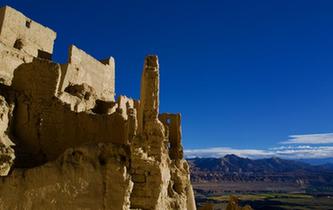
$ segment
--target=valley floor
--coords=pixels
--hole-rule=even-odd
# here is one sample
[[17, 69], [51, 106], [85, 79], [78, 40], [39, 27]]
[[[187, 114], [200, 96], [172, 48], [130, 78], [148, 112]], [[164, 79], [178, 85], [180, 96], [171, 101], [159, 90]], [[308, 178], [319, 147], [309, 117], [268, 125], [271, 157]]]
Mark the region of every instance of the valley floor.
[[[251, 206], [255, 210], [333, 210], [333, 196], [325, 195], [317, 196], [319, 195], [299, 194], [273, 193], [266, 193], [262, 194], [242, 194], [236, 195], [240, 201], [240, 205], [243, 206], [247, 204]], [[198, 207], [208, 204], [214, 204], [214, 210], [224, 210], [227, 204], [229, 199], [229, 195], [213, 196], [206, 196], [202, 194], [198, 193], [196, 197]]]

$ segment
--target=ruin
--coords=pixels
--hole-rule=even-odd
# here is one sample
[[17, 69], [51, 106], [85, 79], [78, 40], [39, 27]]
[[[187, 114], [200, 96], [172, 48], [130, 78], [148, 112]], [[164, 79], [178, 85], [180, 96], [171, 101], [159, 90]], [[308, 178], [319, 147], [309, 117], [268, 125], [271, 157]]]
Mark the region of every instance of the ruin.
[[120, 95], [115, 101], [115, 67], [113, 57], [97, 60], [75, 46], [70, 46], [68, 64], [59, 64], [52, 61], [53, 44], [57, 33], [25, 16], [11, 7], [6, 6], [0, 9], [0, 100], [1, 104], [0, 127], [0, 209], [93, 209], [124, 210], [128, 209], [155, 210], [196, 210], [193, 191], [190, 181], [188, 163], [184, 160], [181, 142], [181, 114], [159, 114], [159, 65], [157, 55], [146, 56], [142, 75], [140, 101]]

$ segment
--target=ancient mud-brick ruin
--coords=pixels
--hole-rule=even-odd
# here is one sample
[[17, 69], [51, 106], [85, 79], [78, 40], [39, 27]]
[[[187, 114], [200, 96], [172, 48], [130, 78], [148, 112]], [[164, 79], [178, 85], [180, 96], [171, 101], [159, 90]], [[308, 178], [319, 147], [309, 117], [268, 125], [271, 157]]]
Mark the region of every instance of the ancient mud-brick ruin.
[[25, 209], [41, 210], [50, 209], [99, 209], [122, 210], [128, 209], [157, 210], [192, 210], [196, 209], [189, 177], [189, 167], [183, 156], [181, 141], [180, 114], [159, 114], [159, 64], [156, 56], [146, 56], [142, 76], [140, 100], [134, 100], [121, 95], [115, 100], [115, 67], [113, 57], [102, 60], [97, 60], [74, 46], [70, 46], [68, 64], [57, 64], [51, 60], [56, 33], [50, 29], [38, 24], [12, 8], [7, 6], [0, 9], [0, 99], [1, 103], [0, 128], [0, 206], [0, 210]]

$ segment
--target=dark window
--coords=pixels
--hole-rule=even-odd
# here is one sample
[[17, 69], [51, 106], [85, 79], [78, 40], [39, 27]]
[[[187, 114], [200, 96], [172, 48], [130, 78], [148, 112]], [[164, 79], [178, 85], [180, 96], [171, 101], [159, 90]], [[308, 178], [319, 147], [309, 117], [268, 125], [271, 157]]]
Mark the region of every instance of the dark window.
[[30, 28], [31, 24], [31, 20], [27, 20], [26, 23], [26, 27], [29, 28]]

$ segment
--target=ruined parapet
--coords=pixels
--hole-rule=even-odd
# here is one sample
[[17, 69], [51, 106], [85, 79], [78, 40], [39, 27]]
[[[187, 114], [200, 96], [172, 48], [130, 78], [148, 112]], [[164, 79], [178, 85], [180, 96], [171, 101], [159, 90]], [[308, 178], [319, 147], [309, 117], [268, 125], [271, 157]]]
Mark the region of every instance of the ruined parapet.
[[64, 92], [67, 87], [73, 85], [79, 85], [84, 83], [94, 88], [96, 92], [97, 98], [106, 101], [114, 101], [115, 89], [114, 91], [115, 81], [115, 65], [113, 57], [100, 61], [97, 60], [80, 49], [73, 45], [69, 48], [69, 57], [68, 64], [63, 64], [61, 69], [62, 73], [61, 81], [59, 87], [59, 91]]
[[54, 41], [56, 37], [56, 33], [50, 29], [45, 27], [25, 16], [23, 14], [8, 6], [0, 8], [0, 41], [6, 45], [6, 46], [10, 46], [20, 50], [34, 57], [45, 58], [50, 59], [52, 54], [53, 50]]
[[[11, 7], [5, 6], [0, 9], [0, 65], [2, 68], [0, 74], [0, 83], [10, 86], [11, 84], [14, 72], [21, 64], [32, 62], [34, 58], [46, 59], [51, 60], [56, 33], [50, 29], [41, 25], [37, 22], [33, 21]], [[83, 51], [72, 45], [69, 50], [69, 55], [68, 64], [63, 64], [61, 70], [62, 70], [59, 88], [59, 92], [64, 92], [67, 87], [73, 85], [80, 85], [84, 83], [90, 85], [96, 90], [97, 98], [103, 100], [110, 101], [114, 101], [114, 60], [112, 57], [99, 61], [94, 58]]]
[[[128, 144], [127, 129], [127, 123], [121, 112], [115, 112], [108, 114], [97, 114], [93, 112], [96, 98], [94, 90], [91, 86], [84, 84], [71, 86], [64, 92], [60, 92], [58, 89], [61, 78], [61, 66], [46, 60], [38, 59], [34, 59], [33, 63], [23, 64], [19, 66], [15, 71], [12, 87], [17, 93], [16, 105], [14, 131], [19, 149], [18, 160], [19, 166], [30, 167], [55, 159], [68, 148], [90, 142], [109, 142], [117, 144]], [[26, 159], [32, 163], [27, 164]]]
[[22, 64], [31, 62], [36, 57], [44, 59], [50, 59], [52, 55], [54, 41], [56, 37], [56, 33], [49, 28], [45, 27], [25, 16], [23, 14], [8, 6], [0, 8], [0, 83], [2, 84], [10, 86], [13, 78], [15, 69]]
[[12, 81], [13, 75], [16, 68], [22, 64], [32, 62], [33, 58], [36, 57], [44, 59], [51, 59], [53, 49], [54, 41], [56, 37], [56, 33], [49, 28], [45, 27], [25, 16], [23, 14], [8, 6], [0, 8], [0, 64], [1, 68], [0, 75], [0, 83], [10, 86]]
[[179, 160], [183, 159], [183, 148], [181, 142], [181, 116], [182, 115], [178, 114], [163, 113], [159, 115], [159, 120], [162, 122], [166, 129], [166, 135], [168, 136], [169, 142], [169, 154], [171, 159], [174, 160]]

